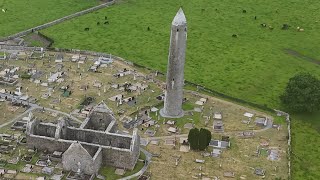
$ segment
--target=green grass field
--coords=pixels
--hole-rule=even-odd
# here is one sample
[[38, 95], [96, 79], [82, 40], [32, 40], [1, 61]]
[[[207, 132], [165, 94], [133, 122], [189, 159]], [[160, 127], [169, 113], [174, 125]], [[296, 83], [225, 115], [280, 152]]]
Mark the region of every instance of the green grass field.
[[[3, 37], [9, 35], [43, 24], [62, 17], [85, 9], [98, 5], [99, 0], [41, 0], [29, 0], [25, 1], [17, 0], [0, 0], [0, 37]], [[2, 9], [7, 10], [3, 13]]]
[[[316, 59], [320, 59], [320, 54], [316, 51], [320, 48], [318, 31], [320, 24], [316, 22], [316, 16], [320, 18], [315, 7], [320, 7], [315, 1], [296, 1], [292, 0], [280, 1], [273, 0], [257, 3], [253, 0], [239, 1], [214, 1], [206, 0], [190, 1], [186, 0], [174, 1], [167, 0], [163, 1], [128, 0], [119, 4], [58, 25], [43, 31], [47, 35], [55, 40], [55, 47], [87, 49], [112, 53], [133, 61], [165, 72], [167, 60], [171, 22], [179, 6], [183, 5], [189, 25], [188, 46], [186, 61], [186, 79], [193, 81], [227, 94], [252, 101], [261, 104], [265, 104], [276, 107], [279, 103], [278, 96], [282, 91], [288, 79], [299, 71], [308, 71], [315, 74], [320, 75], [319, 65], [286, 54], [283, 49], [291, 49]], [[261, 22], [274, 27], [274, 31], [260, 27]], [[284, 22], [292, 26], [289, 30], [280, 30]], [[103, 24], [105, 15], [108, 17], [109, 25], [97, 25], [97, 21]], [[304, 28], [306, 32], [297, 32], [296, 26]], [[231, 38], [232, 34], [238, 34], [239, 38]], [[90, 27], [90, 31], [84, 31], [85, 27]], [[146, 31], [149, 25], [152, 31]], [[248, 13], [241, 13], [244, 8]], [[253, 20], [256, 15], [258, 20]]]

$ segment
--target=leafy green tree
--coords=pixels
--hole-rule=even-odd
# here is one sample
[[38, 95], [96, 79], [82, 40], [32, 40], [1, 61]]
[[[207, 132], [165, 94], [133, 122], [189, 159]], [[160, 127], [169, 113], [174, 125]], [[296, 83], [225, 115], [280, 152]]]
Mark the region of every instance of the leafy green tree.
[[308, 73], [300, 73], [289, 79], [289, 81], [284, 93], [280, 96], [280, 99], [283, 104], [289, 111], [296, 112], [312, 112], [316, 111], [320, 109], [320, 80], [319, 80], [314, 76]]
[[199, 139], [198, 139], [200, 131], [199, 133], [199, 129], [195, 128], [194, 128], [190, 130], [188, 136], [188, 141], [190, 145], [190, 148], [193, 150], [198, 150], [199, 148]]
[[210, 142], [211, 138], [211, 132], [209, 130], [202, 128], [201, 127], [199, 134], [199, 150], [205, 150], [208, 146]]

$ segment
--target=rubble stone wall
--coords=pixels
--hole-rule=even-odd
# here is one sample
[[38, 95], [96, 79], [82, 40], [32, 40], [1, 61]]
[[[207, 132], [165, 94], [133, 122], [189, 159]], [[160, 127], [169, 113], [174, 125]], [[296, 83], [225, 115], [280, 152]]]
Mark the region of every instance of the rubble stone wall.
[[89, 143], [98, 144], [105, 146], [110, 146], [119, 148], [130, 149], [132, 138], [128, 136], [123, 136], [116, 134], [111, 134], [103, 132], [95, 131], [84, 129], [83, 129], [68, 127], [67, 132], [67, 140], [69, 140], [80, 141]]
[[36, 148], [42, 151], [44, 150], [48, 150], [50, 152], [59, 151], [63, 152], [67, 150], [70, 145], [71, 145], [73, 141], [71, 141], [57, 140], [53, 138], [40, 136], [34, 135], [28, 135], [27, 138], [27, 147], [31, 149]]
[[115, 120], [115, 118], [110, 114], [103, 113], [97, 112], [93, 112], [90, 119], [84, 127], [84, 129], [92, 129], [96, 130], [103, 129], [103, 131], [108, 127], [111, 122]]
[[48, 124], [44, 124], [40, 123], [41, 124], [38, 124], [34, 130], [34, 134], [36, 135], [50, 137], [54, 138], [55, 136], [57, 126], [56, 128], [56, 126], [52, 124], [53, 125]]

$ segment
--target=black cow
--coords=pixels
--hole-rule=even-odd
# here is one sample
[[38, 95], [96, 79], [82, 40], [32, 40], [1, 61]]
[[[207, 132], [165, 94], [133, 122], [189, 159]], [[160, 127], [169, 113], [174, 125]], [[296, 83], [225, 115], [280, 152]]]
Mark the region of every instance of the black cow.
[[286, 24], [284, 24], [283, 23], [282, 30], [288, 30], [290, 26], [291, 25]]
[[86, 28], [83, 30], [88, 31], [90, 30], [90, 28]]

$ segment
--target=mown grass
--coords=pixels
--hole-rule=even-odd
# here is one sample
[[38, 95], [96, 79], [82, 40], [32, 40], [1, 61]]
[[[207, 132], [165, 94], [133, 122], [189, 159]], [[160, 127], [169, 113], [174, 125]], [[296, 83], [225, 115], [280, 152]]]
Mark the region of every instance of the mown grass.
[[[285, 54], [283, 49], [292, 49], [315, 59], [320, 59], [318, 30], [320, 26], [319, 21], [320, 16], [318, 12], [320, 5], [316, 0], [299, 1], [293, 0], [278, 1], [274, 0], [265, 1], [241, 0], [234, 1], [228, 0], [220, 1], [200, 0], [196, 1], [184, 0], [175, 1], [165, 0], [161, 1], [151, 0], [131, 0], [72, 20], [42, 31], [48, 36], [54, 39], [56, 47], [86, 49], [112, 53], [146, 66], [166, 72], [167, 56], [169, 44], [170, 24], [179, 6], [183, 6], [188, 20], [188, 47], [186, 59], [186, 79], [206, 86], [229, 95], [257, 103], [279, 108], [280, 104], [278, 97], [282, 92], [289, 78], [301, 71], [307, 71], [319, 77], [320, 73], [319, 65]], [[314, 169], [319, 167], [319, 127], [319, 114], [312, 115], [304, 114], [293, 116], [293, 149], [295, 154], [302, 157], [302, 161], [294, 159], [293, 169], [294, 179], [320, 179], [320, 173]], [[260, 27], [261, 22], [273, 26], [274, 30]], [[286, 23], [292, 26], [288, 30], [281, 30], [281, 26]], [[103, 25], [105, 15], [108, 17], [109, 25]], [[306, 32], [297, 32], [296, 26], [303, 28]], [[304, 139], [313, 140], [307, 146]], [[231, 38], [232, 34], [237, 34], [239, 38]], [[85, 27], [90, 27], [90, 31], [84, 31]], [[245, 9], [248, 13], [241, 13]], [[258, 20], [253, 20], [256, 15]], [[96, 24], [101, 21], [101, 25]], [[148, 26], [151, 30], [147, 31]]]
[[[98, 5], [99, 0], [52, 0], [48, 1], [40, 0], [30, 0], [26, 1], [12, 0], [0, 0], [0, 37], [2, 37], [13, 34], [26, 29], [34, 27], [62, 17], [85, 9]], [[6, 9], [6, 12], [3, 12], [2, 9]]]

